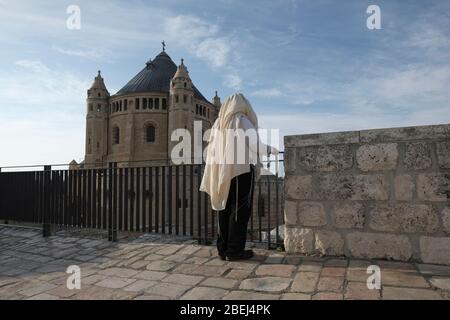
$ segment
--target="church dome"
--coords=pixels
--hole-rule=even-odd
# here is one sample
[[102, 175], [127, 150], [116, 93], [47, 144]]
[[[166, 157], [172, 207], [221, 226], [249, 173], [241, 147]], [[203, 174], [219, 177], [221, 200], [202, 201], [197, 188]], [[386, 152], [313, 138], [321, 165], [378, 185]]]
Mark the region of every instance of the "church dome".
[[[177, 70], [177, 66], [166, 52], [163, 51], [155, 57], [152, 61], [148, 61], [145, 67], [121, 89], [116, 94], [116, 96], [133, 93], [148, 92], [165, 92], [169, 93], [170, 87], [170, 81], [174, 76]], [[193, 87], [195, 98], [208, 102], [208, 101], [194, 85]]]

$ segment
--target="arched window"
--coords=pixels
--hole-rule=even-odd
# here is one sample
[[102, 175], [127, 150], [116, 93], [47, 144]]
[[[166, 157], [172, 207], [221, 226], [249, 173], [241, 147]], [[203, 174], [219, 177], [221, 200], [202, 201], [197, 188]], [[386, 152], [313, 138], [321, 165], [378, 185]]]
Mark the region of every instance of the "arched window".
[[113, 129], [113, 144], [119, 144], [120, 142], [120, 130], [118, 126], [115, 126]]
[[146, 142], [150, 143], [154, 143], [155, 141], [155, 127], [153, 125], [150, 125], [146, 126]]

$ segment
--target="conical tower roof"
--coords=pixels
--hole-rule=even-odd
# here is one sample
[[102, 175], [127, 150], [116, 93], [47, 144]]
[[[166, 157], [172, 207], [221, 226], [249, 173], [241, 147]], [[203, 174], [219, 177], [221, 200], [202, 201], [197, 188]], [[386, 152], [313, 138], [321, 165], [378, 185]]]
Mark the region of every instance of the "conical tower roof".
[[173, 78], [179, 78], [190, 79], [188, 70], [184, 64], [184, 60], [182, 59], [181, 58], [181, 63], [178, 67], [176, 72]]
[[104, 80], [101, 75], [101, 71], [99, 69], [98, 74], [95, 78], [93, 83], [90, 88], [91, 89], [101, 89], [107, 91], [107, 89], [104, 83]]

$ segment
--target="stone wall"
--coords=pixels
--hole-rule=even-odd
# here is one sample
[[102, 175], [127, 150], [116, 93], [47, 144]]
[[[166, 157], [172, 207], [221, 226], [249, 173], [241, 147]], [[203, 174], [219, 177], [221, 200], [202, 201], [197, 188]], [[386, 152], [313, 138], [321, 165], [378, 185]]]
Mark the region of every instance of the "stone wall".
[[285, 136], [285, 168], [286, 172], [285, 191], [285, 216], [286, 226], [285, 243], [286, 251], [290, 253], [332, 255], [362, 258], [375, 258], [408, 261], [408, 260], [450, 265], [450, 125], [425, 126], [304, 135]]

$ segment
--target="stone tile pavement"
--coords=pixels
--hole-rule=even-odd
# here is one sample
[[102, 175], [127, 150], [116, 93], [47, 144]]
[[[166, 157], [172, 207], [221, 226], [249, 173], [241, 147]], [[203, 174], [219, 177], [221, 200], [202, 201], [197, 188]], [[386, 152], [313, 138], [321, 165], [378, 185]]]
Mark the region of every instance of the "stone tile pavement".
[[[114, 244], [99, 236], [60, 232], [49, 238], [42, 238], [40, 229], [0, 226], [0, 299], [196, 299], [284, 299], [305, 300], [344, 299], [450, 299], [450, 266], [445, 266], [379, 261], [293, 256], [280, 252], [255, 249], [256, 255], [252, 260], [241, 262], [225, 262], [217, 257], [214, 247], [197, 245], [193, 240], [168, 236], [142, 235], [124, 237]], [[374, 264], [381, 267], [381, 290], [368, 290], [366, 284], [367, 276], [366, 267]], [[68, 275], [65, 270], [71, 265], [78, 265], [81, 269], [81, 290], [69, 290], [66, 286]]]

